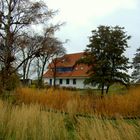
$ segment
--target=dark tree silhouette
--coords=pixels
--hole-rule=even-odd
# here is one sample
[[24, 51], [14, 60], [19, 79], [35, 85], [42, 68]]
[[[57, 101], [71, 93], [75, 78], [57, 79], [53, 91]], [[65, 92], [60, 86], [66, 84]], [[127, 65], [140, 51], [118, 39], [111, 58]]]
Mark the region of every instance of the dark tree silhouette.
[[127, 42], [130, 38], [130, 36], [126, 35], [126, 34], [123, 30], [125, 29], [118, 26], [113, 27], [107, 26], [99, 26], [97, 30], [92, 30], [92, 35], [89, 39], [89, 43], [90, 42], [86, 49], [84, 53], [84, 58], [82, 58], [76, 63], [82, 63], [87, 64], [90, 68], [88, 72], [90, 76], [89, 78], [85, 80], [85, 84], [89, 84], [90, 83], [94, 85], [98, 85], [101, 87], [101, 91], [102, 95], [104, 94], [104, 90], [106, 86], [106, 93], [108, 92], [109, 88], [113, 83], [118, 82], [127, 85], [129, 82], [129, 75], [126, 73], [129, 67], [128, 64], [128, 60], [129, 59], [124, 56], [124, 52], [128, 46]]

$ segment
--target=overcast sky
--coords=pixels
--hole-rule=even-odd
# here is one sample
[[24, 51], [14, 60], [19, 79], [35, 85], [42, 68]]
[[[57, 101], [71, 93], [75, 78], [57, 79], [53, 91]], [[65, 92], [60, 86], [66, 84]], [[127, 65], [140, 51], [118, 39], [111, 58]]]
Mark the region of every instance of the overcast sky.
[[56, 34], [60, 39], [60, 40], [64, 41], [67, 39], [71, 40], [64, 46], [66, 48], [67, 52], [67, 53], [71, 53], [80, 52], [84, 50], [89, 42], [88, 37], [91, 36], [91, 31], [95, 29], [100, 25], [111, 25], [113, 26], [118, 25], [122, 27], [125, 27], [125, 31], [127, 31], [127, 34], [132, 36], [131, 40], [129, 42], [130, 48], [127, 50], [126, 55], [131, 59], [136, 51], [136, 50], [140, 45], [140, 14], [140, 0], [44, 0], [50, 9], [59, 10], [59, 12], [54, 19], [55, 22], [66, 22], [66, 25], [62, 27], [60, 31]]

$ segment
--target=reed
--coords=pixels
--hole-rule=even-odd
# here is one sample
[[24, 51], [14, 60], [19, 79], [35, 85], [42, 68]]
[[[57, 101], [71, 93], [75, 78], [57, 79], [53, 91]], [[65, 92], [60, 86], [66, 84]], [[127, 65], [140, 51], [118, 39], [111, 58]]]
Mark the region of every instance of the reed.
[[92, 118], [81, 117], [77, 117], [73, 114], [67, 114], [67, 115], [59, 113], [53, 113], [42, 110], [42, 107], [38, 104], [32, 104], [26, 105], [23, 103], [20, 105], [15, 105], [9, 104], [0, 100], [0, 139], [5, 140], [60, 140], [94, 140], [92, 139], [101, 140], [139, 140], [140, 138], [140, 119], [130, 120], [119, 119], [113, 120], [109, 120], [96, 115]]
[[71, 91], [59, 89], [57, 90], [52, 89], [46, 90], [42, 90], [26, 88], [19, 88], [21, 89], [17, 89], [16, 93], [17, 101], [20, 103], [31, 104], [35, 104], [37, 103], [49, 109], [53, 109], [73, 113], [71, 112], [80, 113], [97, 114], [112, 117], [121, 117], [119, 116], [128, 117], [140, 117], [140, 88], [134, 88], [129, 90], [128, 93], [122, 94], [114, 94], [101, 98], [98, 96], [81, 95], [76, 91]]

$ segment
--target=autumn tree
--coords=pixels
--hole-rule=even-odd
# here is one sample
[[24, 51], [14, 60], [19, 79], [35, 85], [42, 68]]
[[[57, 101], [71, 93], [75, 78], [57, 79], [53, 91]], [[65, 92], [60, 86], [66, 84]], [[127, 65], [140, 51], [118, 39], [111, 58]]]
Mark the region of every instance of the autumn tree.
[[132, 73], [132, 77], [134, 82], [139, 82], [140, 80], [140, 49], [139, 47], [136, 51], [135, 57], [133, 59], [133, 63], [132, 64], [134, 69]]
[[[23, 36], [24, 36], [25, 31], [27, 33], [29, 28], [32, 25], [36, 25], [42, 23], [46, 23], [54, 14], [54, 12], [49, 10], [45, 3], [41, 2], [34, 2], [30, 0], [1, 0], [0, 3], [0, 58], [1, 70], [3, 77], [2, 82], [3, 80], [3, 87], [5, 87], [6, 89], [8, 79], [10, 79], [10, 77], [13, 73], [17, 72], [16, 70], [25, 62], [27, 58], [20, 63], [16, 68], [13, 65], [16, 60], [16, 55], [17, 49], [19, 49], [17, 45], [17, 40]], [[30, 58], [40, 52], [41, 49], [39, 49], [31, 55], [28, 57]]]
[[92, 30], [92, 35], [89, 39], [89, 43], [84, 53], [84, 57], [77, 62], [79, 63], [83, 63], [88, 65], [90, 69], [89, 68], [88, 75], [89, 73], [89, 78], [85, 80], [85, 84], [89, 84], [90, 83], [94, 85], [99, 85], [97, 86], [101, 87], [101, 92], [103, 96], [104, 92], [105, 86], [106, 88], [106, 93], [108, 92], [109, 88], [113, 83], [118, 82], [123, 84], [126, 85], [129, 83], [129, 76], [127, 73], [128, 67], [129, 69], [128, 62], [128, 58], [125, 57], [124, 53], [126, 49], [127, 47], [128, 49], [128, 42], [126, 42], [130, 39], [130, 35], [129, 37], [124, 30], [124, 28], [117, 26], [113, 27], [107, 26], [99, 26], [97, 30]]

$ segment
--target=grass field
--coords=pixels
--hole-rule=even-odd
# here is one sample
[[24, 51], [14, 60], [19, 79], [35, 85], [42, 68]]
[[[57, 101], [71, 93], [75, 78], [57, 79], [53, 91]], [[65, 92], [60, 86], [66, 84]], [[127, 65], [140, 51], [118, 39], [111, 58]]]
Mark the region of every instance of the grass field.
[[20, 88], [15, 91], [10, 98], [5, 99], [7, 100], [0, 99], [0, 140], [140, 140], [140, 88], [135, 88], [131, 89], [124, 94], [112, 94], [108, 95], [103, 98], [94, 94], [84, 95], [76, 91], [61, 90], [48, 89], [40, 90], [28, 88]]
[[91, 117], [93, 118], [83, 117], [77, 117], [73, 114], [54, 113], [50, 112], [44, 111], [40, 105], [32, 105], [34, 104], [27, 105], [23, 104], [19, 105], [10, 105], [0, 100], [0, 139], [3, 140], [95, 140], [139, 140], [140, 138], [140, 120], [138, 119], [129, 120], [119, 119], [113, 120], [104, 118], [97, 116]]

